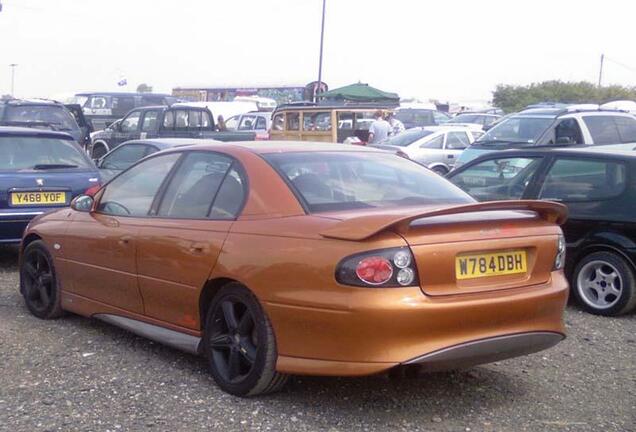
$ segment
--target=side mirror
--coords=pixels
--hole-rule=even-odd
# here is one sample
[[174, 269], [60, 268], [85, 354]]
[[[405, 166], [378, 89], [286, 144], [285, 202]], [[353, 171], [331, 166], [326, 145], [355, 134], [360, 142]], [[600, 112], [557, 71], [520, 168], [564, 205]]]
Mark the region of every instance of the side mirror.
[[91, 196], [83, 194], [76, 197], [71, 201], [70, 207], [74, 210], [80, 212], [89, 212], [93, 209], [94, 200]]

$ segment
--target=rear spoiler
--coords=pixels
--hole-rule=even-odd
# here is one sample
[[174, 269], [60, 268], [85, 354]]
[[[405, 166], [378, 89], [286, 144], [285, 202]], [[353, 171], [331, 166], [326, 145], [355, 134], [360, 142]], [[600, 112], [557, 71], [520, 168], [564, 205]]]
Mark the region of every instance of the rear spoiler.
[[407, 213], [389, 213], [371, 214], [345, 220], [321, 232], [320, 235], [327, 238], [357, 241], [363, 240], [385, 230], [391, 229], [398, 233], [403, 234], [408, 231], [412, 222], [418, 219], [437, 216], [488, 211], [520, 211], [532, 211], [538, 214], [543, 220], [561, 225], [567, 220], [568, 211], [566, 206], [557, 202], [528, 200], [517, 200], [513, 201], [495, 201], [418, 211], [417, 210]]

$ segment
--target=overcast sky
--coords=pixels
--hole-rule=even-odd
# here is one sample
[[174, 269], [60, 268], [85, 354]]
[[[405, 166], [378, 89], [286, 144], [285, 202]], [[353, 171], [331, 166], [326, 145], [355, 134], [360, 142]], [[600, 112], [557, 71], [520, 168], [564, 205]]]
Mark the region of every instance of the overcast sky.
[[[174, 86], [210, 85], [304, 84], [317, 78], [321, 0], [0, 0], [0, 94], [10, 93], [10, 63], [16, 63], [16, 96], [55, 96], [72, 92], [116, 90], [119, 77], [126, 77], [129, 86], [118, 89], [133, 91], [142, 81], [153, 86], [155, 91], [169, 92]], [[488, 100], [497, 83], [523, 84], [550, 79], [597, 81], [600, 53], [607, 55], [603, 82], [636, 86], [636, 0], [487, 1], [483, 0], [427, 1], [419, 0], [327, 0], [323, 78], [332, 88], [359, 81], [405, 96], [456, 101]]]

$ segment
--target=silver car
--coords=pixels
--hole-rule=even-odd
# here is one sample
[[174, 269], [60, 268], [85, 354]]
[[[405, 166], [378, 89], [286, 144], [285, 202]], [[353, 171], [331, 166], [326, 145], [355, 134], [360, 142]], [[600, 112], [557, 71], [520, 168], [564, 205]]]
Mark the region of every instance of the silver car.
[[458, 157], [474, 140], [473, 135], [469, 129], [465, 127], [439, 126], [426, 127], [409, 129], [402, 133], [391, 137], [384, 141], [373, 146], [387, 150], [416, 161], [426, 166], [440, 175], [444, 175], [452, 169]]

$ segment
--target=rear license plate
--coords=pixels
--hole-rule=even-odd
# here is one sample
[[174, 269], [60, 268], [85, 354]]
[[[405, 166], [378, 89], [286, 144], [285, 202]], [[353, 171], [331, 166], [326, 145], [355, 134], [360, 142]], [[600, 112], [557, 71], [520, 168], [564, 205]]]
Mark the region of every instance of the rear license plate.
[[11, 192], [11, 205], [15, 206], [30, 205], [41, 205], [62, 204], [66, 204], [66, 193], [59, 191], [53, 191], [49, 192]]
[[455, 262], [456, 276], [457, 280], [503, 275], [523, 273], [527, 273], [527, 260], [526, 251], [522, 250], [511, 251], [483, 254], [474, 254], [457, 256]]

